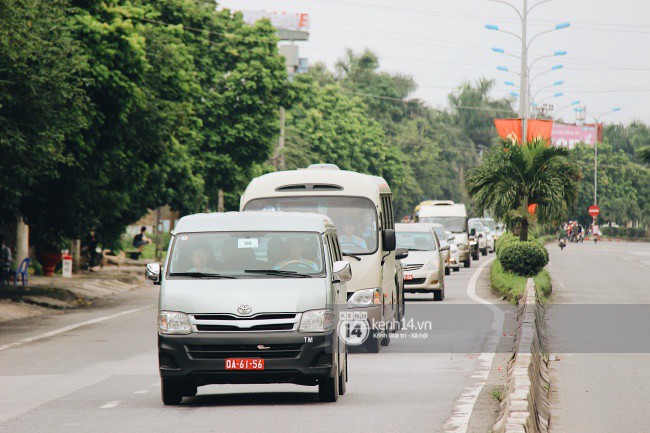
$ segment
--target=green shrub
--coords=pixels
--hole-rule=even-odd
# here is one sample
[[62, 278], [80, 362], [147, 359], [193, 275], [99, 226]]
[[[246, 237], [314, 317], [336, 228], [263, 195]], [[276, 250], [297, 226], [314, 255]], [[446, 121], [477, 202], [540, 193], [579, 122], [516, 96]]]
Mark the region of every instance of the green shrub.
[[646, 229], [642, 227], [638, 228], [630, 227], [612, 227], [606, 226], [601, 228], [601, 231], [604, 236], [616, 237], [627, 238], [642, 238], [646, 237], [647, 233]]
[[527, 277], [533, 276], [539, 273], [548, 262], [548, 253], [544, 247], [537, 242], [531, 241], [520, 242], [519, 240], [502, 245], [498, 258], [505, 271], [513, 273], [520, 276]]
[[519, 241], [518, 237], [509, 232], [505, 232], [498, 238], [495, 244], [495, 250], [497, 257], [499, 257], [499, 253], [501, 248], [507, 244], [508, 244], [514, 241]]
[[534, 278], [535, 286], [539, 299], [544, 300], [551, 296], [552, 290], [552, 285], [550, 275], [547, 270], [542, 270], [540, 273], [533, 277]]

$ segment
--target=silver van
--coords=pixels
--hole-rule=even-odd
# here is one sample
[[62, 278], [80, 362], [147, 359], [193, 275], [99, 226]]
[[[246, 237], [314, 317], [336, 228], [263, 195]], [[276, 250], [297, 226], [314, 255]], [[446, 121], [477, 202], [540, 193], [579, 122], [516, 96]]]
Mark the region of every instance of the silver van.
[[318, 386], [320, 400], [332, 402], [345, 393], [347, 377], [347, 348], [343, 339], [339, 339], [339, 316], [335, 306], [347, 304], [345, 282], [351, 279], [351, 266], [342, 257], [335, 227], [327, 215], [279, 212], [231, 212], [193, 215], [181, 218], [173, 234], [163, 273], [158, 263], [147, 265], [146, 276], [160, 286], [158, 326], [159, 371], [162, 381], [162, 399], [165, 405], [179, 405], [184, 397], [194, 396], [199, 386], [211, 384], [260, 383], [291, 383]]

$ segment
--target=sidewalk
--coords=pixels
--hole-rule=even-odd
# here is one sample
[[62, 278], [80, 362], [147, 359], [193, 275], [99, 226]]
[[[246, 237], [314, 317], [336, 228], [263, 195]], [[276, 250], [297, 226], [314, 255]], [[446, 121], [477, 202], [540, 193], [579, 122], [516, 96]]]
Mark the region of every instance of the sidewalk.
[[117, 267], [105, 267], [100, 272], [87, 272], [76, 274], [71, 278], [64, 278], [59, 275], [51, 277], [29, 276], [29, 287], [15, 286], [0, 286], [0, 323], [30, 317], [38, 316], [49, 313], [54, 309], [71, 309], [91, 306], [94, 300], [132, 290], [144, 283], [144, 266], [122, 266], [118, 272]]

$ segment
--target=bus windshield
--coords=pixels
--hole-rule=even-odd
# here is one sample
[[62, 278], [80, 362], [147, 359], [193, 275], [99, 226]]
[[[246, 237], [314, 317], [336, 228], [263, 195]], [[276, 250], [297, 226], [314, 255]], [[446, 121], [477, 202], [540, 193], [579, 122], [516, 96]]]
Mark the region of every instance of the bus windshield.
[[326, 215], [330, 217], [337, 228], [341, 248], [344, 253], [355, 254], [371, 254], [377, 250], [378, 238], [378, 225], [375, 207], [371, 200], [361, 197], [354, 197], [322, 196], [316, 197], [303, 196], [299, 197], [279, 197], [255, 199], [246, 204], [244, 211], [277, 211], [300, 212], [312, 212]]
[[446, 229], [452, 232], [457, 233], [461, 233], [466, 231], [466, 219], [463, 217], [437, 216], [429, 216], [425, 217], [420, 217], [418, 222], [425, 223], [435, 223], [443, 225]]

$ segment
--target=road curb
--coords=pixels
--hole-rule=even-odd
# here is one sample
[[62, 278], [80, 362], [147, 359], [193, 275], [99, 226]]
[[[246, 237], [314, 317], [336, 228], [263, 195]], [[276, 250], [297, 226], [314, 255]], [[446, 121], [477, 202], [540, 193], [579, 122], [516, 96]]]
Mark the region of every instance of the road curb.
[[544, 307], [536, 301], [536, 295], [534, 281], [531, 277], [527, 279], [525, 294], [519, 302], [518, 317], [518, 326], [514, 348], [514, 353], [508, 365], [506, 392], [500, 406], [499, 414], [493, 428], [494, 433], [547, 433], [550, 419], [549, 398], [550, 378], [546, 353], [546, 332], [544, 320]]

